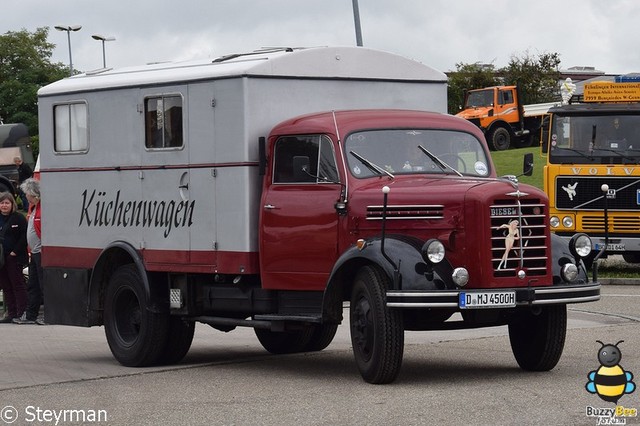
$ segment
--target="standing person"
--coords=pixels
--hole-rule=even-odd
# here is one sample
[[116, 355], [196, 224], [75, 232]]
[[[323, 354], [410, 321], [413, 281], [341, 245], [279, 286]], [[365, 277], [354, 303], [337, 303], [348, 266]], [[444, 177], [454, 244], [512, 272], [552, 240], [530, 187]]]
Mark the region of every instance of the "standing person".
[[18, 194], [22, 202], [22, 209], [27, 212], [29, 208], [29, 203], [23, 191], [21, 190], [20, 185], [25, 181], [33, 176], [33, 171], [29, 165], [23, 162], [20, 157], [14, 157], [14, 164], [16, 165], [18, 172]]
[[30, 177], [19, 186], [27, 198], [30, 206], [26, 236], [31, 255], [28, 270], [29, 274], [28, 285], [28, 299], [26, 311], [22, 317], [12, 320], [17, 324], [34, 324], [45, 325], [44, 320], [38, 317], [40, 306], [44, 303], [44, 299], [41, 260], [41, 217], [40, 188], [39, 181]]
[[18, 318], [25, 312], [27, 301], [27, 293], [22, 268], [28, 262], [26, 233], [27, 222], [23, 214], [17, 211], [17, 206], [13, 195], [3, 191], [0, 195], [0, 234], [2, 241], [4, 263], [0, 269], [0, 284], [3, 290], [4, 302], [6, 306], [6, 312], [0, 323], [10, 323], [14, 318]]

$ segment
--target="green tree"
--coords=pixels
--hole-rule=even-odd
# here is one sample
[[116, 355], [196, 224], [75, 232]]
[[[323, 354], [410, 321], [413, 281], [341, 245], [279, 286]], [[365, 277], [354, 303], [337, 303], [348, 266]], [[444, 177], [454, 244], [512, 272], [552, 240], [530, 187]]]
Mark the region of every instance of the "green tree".
[[67, 76], [68, 72], [67, 66], [61, 63], [51, 63], [50, 59], [55, 45], [46, 41], [50, 29], [44, 26], [32, 33], [24, 29], [15, 32], [11, 31], [0, 36], [0, 116], [5, 123], [24, 123], [29, 129], [30, 135], [37, 135], [38, 131], [37, 98], [37, 90], [43, 86]]
[[453, 114], [458, 112], [463, 104], [465, 90], [470, 90], [485, 87], [494, 86], [500, 84], [496, 74], [496, 70], [492, 64], [481, 64], [477, 63], [471, 64], [458, 63], [456, 66], [456, 71], [449, 73], [448, 84], [448, 113]]
[[519, 89], [523, 104], [532, 104], [557, 101], [559, 97], [558, 84], [561, 77], [559, 70], [560, 58], [558, 53], [544, 53], [537, 55], [532, 55], [527, 51], [521, 56], [511, 56], [508, 66], [501, 70], [504, 80], [504, 85], [517, 85]]

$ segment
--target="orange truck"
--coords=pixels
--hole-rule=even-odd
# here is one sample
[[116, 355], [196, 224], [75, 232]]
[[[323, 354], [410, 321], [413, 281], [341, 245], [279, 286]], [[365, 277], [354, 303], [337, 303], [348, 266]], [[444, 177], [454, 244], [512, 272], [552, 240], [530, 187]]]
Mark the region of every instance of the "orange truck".
[[548, 109], [557, 103], [549, 103], [529, 105], [523, 105], [517, 86], [495, 86], [480, 89], [470, 90], [465, 93], [465, 99], [463, 109], [456, 115], [470, 121], [482, 130], [491, 149], [497, 151], [508, 149], [512, 146], [518, 148], [531, 146], [534, 140], [535, 135], [540, 134]]

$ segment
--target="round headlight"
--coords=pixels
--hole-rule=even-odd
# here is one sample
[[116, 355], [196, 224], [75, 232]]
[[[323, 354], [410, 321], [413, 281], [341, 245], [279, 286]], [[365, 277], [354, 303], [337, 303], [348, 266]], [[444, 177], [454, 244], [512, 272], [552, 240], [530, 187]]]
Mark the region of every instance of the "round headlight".
[[563, 216], [562, 222], [563, 226], [567, 228], [573, 228], [574, 222], [572, 217], [570, 216], [565, 216], [564, 218]]
[[439, 241], [435, 239], [430, 239], [423, 245], [422, 250], [422, 256], [425, 261], [434, 264], [441, 262], [445, 256], [445, 249], [443, 244]]
[[550, 219], [550, 225], [552, 228], [556, 228], [559, 226], [560, 222], [559, 218], [556, 216], [551, 216]]
[[583, 233], [577, 233], [570, 239], [569, 244], [569, 248], [573, 256], [577, 258], [585, 258], [591, 253], [592, 249], [592, 244], [591, 240], [589, 236]]
[[571, 282], [575, 281], [578, 276], [578, 269], [576, 265], [572, 263], [566, 263], [566, 264], [562, 266], [561, 273], [561, 275], [564, 281]]
[[460, 267], [456, 268], [455, 268], [452, 274], [452, 279], [457, 286], [462, 287], [466, 285], [468, 283], [469, 279], [469, 274], [466, 268]]

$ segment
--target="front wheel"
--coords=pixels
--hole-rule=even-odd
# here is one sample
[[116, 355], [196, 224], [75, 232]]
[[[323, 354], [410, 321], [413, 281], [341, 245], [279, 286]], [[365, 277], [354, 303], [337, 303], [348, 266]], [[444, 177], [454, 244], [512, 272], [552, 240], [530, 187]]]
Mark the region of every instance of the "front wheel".
[[402, 317], [400, 311], [389, 309], [386, 305], [386, 291], [389, 285], [389, 278], [377, 268], [365, 266], [358, 272], [354, 284], [350, 304], [350, 328], [352, 345], [357, 366], [365, 382], [376, 384], [390, 383], [396, 379], [402, 363], [404, 340], [404, 331]]
[[501, 127], [499, 127], [494, 130], [491, 133], [487, 138], [491, 148], [496, 151], [500, 151], [509, 149], [511, 142], [511, 136], [508, 130]]
[[149, 310], [143, 283], [138, 271], [132, 263], [119, 267], [113, 274], [109, 282], [105, 298], [104, 321], [106, 338], [113, 355], [123, 366], [138, 367], [153, 365], [158, 362], [167, 341], [168, 315], [154, 313]]
[[626, 263], [640, 263], [640, 253], [633, 252], [635, 253], [624, 253], [622, 256]]
[[566, 335], [567, 317], [566, 305], [544, 306], [540, 311], [524, 310], [515, 314], [508, 324], [509, 336], [512, 350], [517, 362], [522, 369], [530, 371], [548, 371], [556, 366], [562, 354]]

